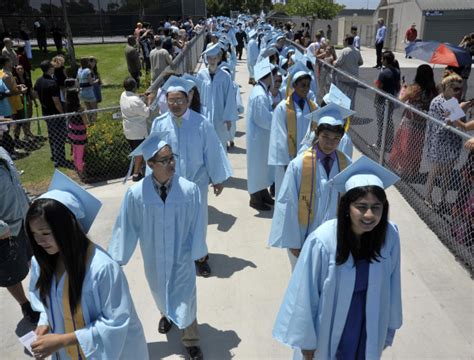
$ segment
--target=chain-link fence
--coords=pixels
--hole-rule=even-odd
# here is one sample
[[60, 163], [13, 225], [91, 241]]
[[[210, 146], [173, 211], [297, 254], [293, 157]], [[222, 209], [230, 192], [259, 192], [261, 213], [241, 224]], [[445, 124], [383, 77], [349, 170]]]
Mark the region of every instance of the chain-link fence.
[[[319, 86], [325, 89], [333, 82], [351, 98], [353, 108], [356, 114], [351, 120], [349, 132], [353, 142], [360, 151], [398, 174], [402, 179], [396, 184], [400, 192], [421, 218], [468, 268], [472, 273], [474, 269], [474, 203], [473, 180], [474, 155], [463, 148], [463, 144], [470, 138], [468, 134], [446, 125], [443, 116], [436, 116], [437, 102], [441, 106], [442, 98], [424, 99], [424, 93], [413, 94], [409, 102], [402, 102], [397, 98], [366, 84], [342, 71], [320, 61], [320, 81]], [[468, 112], [467, 122], [473, 115]]]

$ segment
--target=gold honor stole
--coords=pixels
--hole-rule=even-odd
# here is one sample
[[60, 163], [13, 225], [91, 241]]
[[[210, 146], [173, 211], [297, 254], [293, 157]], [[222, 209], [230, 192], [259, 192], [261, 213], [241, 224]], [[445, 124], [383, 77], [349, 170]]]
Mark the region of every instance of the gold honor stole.
[[[294, 102], [291, 95], [286, 98], [287, 128], [288, 136], [287, 136], [289, 155], [291, 159], [295, 158], [297, 153], [297, 125], [296, 112]], [[308, 99], [305, 99], [308, 103], [311, 113], [317, 109], [317, 105], [312, 101]], [[314, 123], [314, 128], [316, 127], [316, 123]]]
[[[300, 224], [309, 227], [314, 218], [315, 206], [315, 197], [317, 181], [316, 171], [317, 167], [317, 151], [313, 147], [304, 152], [300, 191], [299, 190], [298, 211], [298, 219]], [[347, 167], [347, 160], [344, 154], [336, 149], [336, 153], [340, 172]]]
[[[69, 282], [67, 273], [66, 272], [64, 284], [62, 300], [63, 308], [64, 325], [65, 333], [71, 333], [76, 330], [81, 329], [85, 327], [85, 322], [84, 320], [81, 302], [77, 304], [75, 313], [72, 315], [70, 306], [69, 297]], [[74, 360], [78, 360], [80, 359], [85, 360], [86, 358], [81, 347], [77, 344], [66, 347], [66, 351], [70, 358]], [[87, 255], [86, 264], [89, 264], [94, 248], [94, 244], [89, 243], [87, 251]]]

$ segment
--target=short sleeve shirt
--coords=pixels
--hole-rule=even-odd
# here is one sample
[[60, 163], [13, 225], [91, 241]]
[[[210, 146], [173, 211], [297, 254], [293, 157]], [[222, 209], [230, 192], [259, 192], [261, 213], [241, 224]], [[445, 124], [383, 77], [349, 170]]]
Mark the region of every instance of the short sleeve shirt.
[[42, 106], [43, 115], [53, 115], [58, 113], [56, 107], [52, 98], [55, 97], [60, 98], [60, 93], [59, 88], [55, 80], [51, 76], [47, 75], [44, 75], [38, 79], [34, 85], [34, 89], [37, 93]]
[[392, 67], [388, 67], [380, 72], [378, 79], [381, 85], [382, 90], [392, 95], [396, 95], [398, 93], [400, 84], [400, 71], [397, 69]]

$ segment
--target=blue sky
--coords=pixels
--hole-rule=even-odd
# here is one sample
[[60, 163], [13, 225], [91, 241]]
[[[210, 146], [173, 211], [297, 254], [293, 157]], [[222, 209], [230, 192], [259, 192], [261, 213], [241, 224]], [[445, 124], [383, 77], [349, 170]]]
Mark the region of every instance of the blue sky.
[[347, 9], [366, 9], [368, 5], [369, 10], [370, 9], [375, 9], [378, 5], [380, 1], [381, 0], [335, 0], [337, 3], [345, 5]]

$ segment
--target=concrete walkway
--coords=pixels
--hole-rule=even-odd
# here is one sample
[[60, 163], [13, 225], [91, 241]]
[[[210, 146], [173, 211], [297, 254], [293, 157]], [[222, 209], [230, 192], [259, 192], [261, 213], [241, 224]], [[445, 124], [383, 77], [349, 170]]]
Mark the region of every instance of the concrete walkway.
[[[198, 319], [205, 359], [222, 360], [232, 358], [249, 360], [266, 359], [289, 359], [292, 351], [271, 338], [271, 329], [290, 275], [290, 269], [285, 250], [269, 249], [266, 244], [271, 222], [271, 213], [260, 213], [248, 207], [248, 195], [246, 190], [245, 119], [238, 122], [236, 146], [229, 155], [235, 174], [220, 197], [210, 196], [208, 241], [213, 277], [206, 279], [198, 278]], [[473, 359], [474, 286], [468, 275], [393, 187], [388, 192], [391, 208], [391, 219], [399, 225], [402, 241], [402, 273], [404, 324], [396, 336], [394, 346], [384, 353], [383, 359]], [[141, 255], [138, 248], [132, 259], [124, 268], [139, 316], [143, 324], [152, 359], [179, 359], [185, 355], [179, 340], [179, 334], [175, 327], [167, 336], [157, 333], [158, 313], [145, 280]], [[103, 247], [107, 246], [113, 224], [126, 188], [132, 184], [114, 183], [89, 189], [105, 204], [90, 232], [90, 237]], [[0, 351], [3, 359], [24, 359], [23, 351], [16, 338], [15, 331], [21, 315], [20, 309], [5, 289], [0, 294]], [[238, 63], [237, 74], [245, 104], [252, 87], [247, 84], [248, 75], [245, 61]]]

